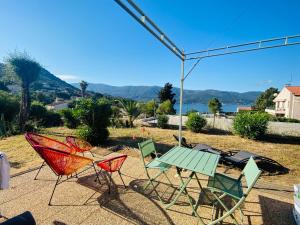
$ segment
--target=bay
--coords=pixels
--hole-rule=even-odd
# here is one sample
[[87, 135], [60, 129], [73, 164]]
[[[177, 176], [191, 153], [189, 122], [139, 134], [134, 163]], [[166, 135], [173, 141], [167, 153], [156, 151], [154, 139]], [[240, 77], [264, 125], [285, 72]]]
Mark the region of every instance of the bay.
[[[193, 109], [198, 111], [201, 112], [205, 113], [209, 112], [207, 104], [199, 103], [184, 103], [183, 106], [183, 113], [185, 113]], [[236, 104], [223, 104], [222, 107], [222, 111], [225, 112], [237, 112], [237, 107], [240, 105]], [[174, 107], [176, 110], [177, 114], [179, 114], [179, 105], [177, 102], [174, 106]], [[242, 105], [245, 106], [249, 106], [247, 105]]]

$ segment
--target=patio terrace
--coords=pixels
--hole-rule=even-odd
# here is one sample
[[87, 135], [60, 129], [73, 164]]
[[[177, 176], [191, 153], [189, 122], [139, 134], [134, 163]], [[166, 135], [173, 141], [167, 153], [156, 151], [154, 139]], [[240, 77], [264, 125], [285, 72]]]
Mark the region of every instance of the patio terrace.
[[[191, 215], [191, 209], [185, 196], [182, 196], [177, 204], [170, 208], [170, 210], [165, 210], [155, 195], [150, 189], [144, 192], [141, 188], [144, 183], [146, 178], [142, 164], [139, 158], [133, 157], [128, 157], [121, 171], [127, 187], [125, 190], [117, 173], [113, 175], [114, 187], [109, 195], [104, 172], [101, 178], [101, 185], [94, 182], [94, 171], [90, 169], [79, 175], [79, 179], [72, 179], [57, 186], [52, 202], [53, 206], [48, 206], [48, 201], [56, 179], [55, 175], [51, 171], [48, 167], [44, 167], [38, 177], [38, 180], [33, 180], [36, 170], [14, 176], [11, 180], [10, 190], [5, 190], [0, 192], [0, 210], [4, 216], [10, 218], [27, 210], [32, 212], [38, 224], [53, 224], [57, 225], [88, 224], [150, 224], [198, 224], [197, 218]], [[244, 207], [245, 216], [243, 224], [256, 225], [262, 224], [267, 225], [289, 225], [293, 224], [292, 211], [292, 190], [279, 186], [270, 185], [266, 183], [259, 182], [246, 200]], [[167, 186], [162, 179], [158, 186], [158, 190], [166, 200], [174, 197], [174, 189]], [[211, 217], [211, 207], [205, 204], [198, 208], [198, 213], [204, 218], [207, 223]], [[198, 188], [196, 181], [192, 181], [189, 186], [188, 190], [197, 201]], [[179, 179], [175, 175], [175, 170], [171, 169], [168, 173], [174, 182], [179, 183]], [[207, 177], [200, 175], [202, 186], [206, 186]], [[231, 224], [232, 222], [229, 217], [223, 224]], [[220, 167], [217, 170], [224, 172], [224, 168]], [[103, 158], [97, 154], [97, 158]], [[204, 204], [206, 201], [202, 198]]]

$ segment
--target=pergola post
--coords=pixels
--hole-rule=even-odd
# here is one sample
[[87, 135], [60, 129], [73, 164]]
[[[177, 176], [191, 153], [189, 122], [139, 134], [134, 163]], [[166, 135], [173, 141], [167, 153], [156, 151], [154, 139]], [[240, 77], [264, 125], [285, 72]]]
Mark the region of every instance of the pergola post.
[[184, 67], [185, 59], [184, 57], [181, 61], [181, 70], [180, 87], [180, 101], [179, 112], [180, 116], [179, 127], [179, 146], [181, 146], [182, 138], [182, 110], [183, 98], [183, 94], [184, 78]]

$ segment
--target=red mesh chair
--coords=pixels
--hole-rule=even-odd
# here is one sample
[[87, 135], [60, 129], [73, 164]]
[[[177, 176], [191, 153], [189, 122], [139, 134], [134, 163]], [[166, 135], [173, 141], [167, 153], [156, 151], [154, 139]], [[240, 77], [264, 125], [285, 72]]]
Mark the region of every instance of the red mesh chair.
[[108, 172], [109, 174], [109, 194], [110, 192], [110, 188], [112, 181], [112, 173], [114, 172], [118, 172], [119, 175], [125, 188], [126, 188], [126, 186], [121, 175], [120, 170], [123, 164], [127, 157], [127, 155], [122, 155], [114, 157], [98, 162], [97, 165], [97, 166], [101, 168], [100, 172], [102, 169]]
[[[77, 150], [61, 142], [50, 138], [45, 136], [30, 132], [28, 132], [24, 134], [26, 139], [30, 144], [33, 148], [36, 145], [47, 147], [71, 154], [75, 154]], [[34, 179], [36, 180], [38, 175], [45, 164], [45, 160], [40, 167]]]
[[93, 153], [89, 151], [93, 148], [93, 146], [91, 144], [86, 141], [73, 136], [67, 136], [66, 139], [67, 142], [69, 146], [70, 146], [75, 149], [76, 149], [77, 152], [81, 152], [84, 156], [84, 152], [88, 151], [90, 152], [93, 157], [94, 157]]
[[[51, 201], [55, 191], [57, 185], [72, 178], [72, 174], [78, 174], [77, 172], [86, 166], [90, 164], [91, 164], [94, 169], [96, 174], [96, 178], [100, 184], [100, 182], [99, 177], [96, 170], [93, 160], [85, 157], [72, 154], [47, 147], [35, 145], [33, 147], [37, 152], [44, 160], [45, 162], [52, 170], [57, 176], [58, 177], [53, 190], [48, 204], [51, 205]], [[62, 180], [62, 176], [67, 176], [66, 180]], [[71, 177], [68, 176], [71, 175]]]

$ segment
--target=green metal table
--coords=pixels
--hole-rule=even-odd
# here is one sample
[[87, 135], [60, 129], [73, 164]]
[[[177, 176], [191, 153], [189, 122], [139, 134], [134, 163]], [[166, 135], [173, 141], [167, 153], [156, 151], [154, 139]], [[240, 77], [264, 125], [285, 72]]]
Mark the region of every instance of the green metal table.
[[[192, 197], [188, 193], [186, 188], [189, 183], [195, 176], [201, 191], [202, 189], [201, 184], [197, 176], [197, 172], [198, 173], [213, 177], [214, 175], [219, 161], [220, 155], [215, 154], [187, 148], [176, 146], [171, 149], [157, 160], [161, 161], [160, 162], [168, 164], [176, 167], [180, 180], [181, 184], [179, 188], [179, 192], [171, 202], [164, 207], [167, 209], [171, 207], [171, 206], [175, 204], [179, 197], [182, 193], [186, 195], [193, 210], [193, 214], [199, 218], [201, 224], [205, 224], [204, 223], [201, 218], [198, 214], [196, 210], [196, 205], [193, 205]], [[185, 181], [181, 175], [182, 168], [191, 172], [188, 177]]]

